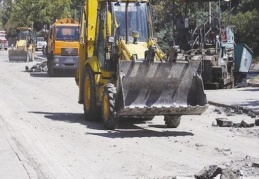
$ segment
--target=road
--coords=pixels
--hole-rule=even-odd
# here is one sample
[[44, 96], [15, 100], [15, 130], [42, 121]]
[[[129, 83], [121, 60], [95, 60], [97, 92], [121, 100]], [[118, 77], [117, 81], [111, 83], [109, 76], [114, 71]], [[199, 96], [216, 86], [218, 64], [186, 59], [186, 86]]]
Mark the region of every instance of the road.
[[[78, 91], [74, 78], [70, 77], [59, 77], [51, 78], [45, 73], [31, 73], [25, 72], [25, 66], [31, 66], [35, 63], [8, 63], [7, 51], [0, 51], [0, 138], [2, 146], [0, 146], [0, 178], [19, 179], [37, 178], [42, 179], [56, 179], [73, 178], [77, 179], [88, 178], [172, 178], [176, 176], [193, 178], [195, 174], [208, 165], [217, 165], [242, 170], [245, 178], [259, 178], [259, 168], [251, 168], [251, 162], [259, 160], [259, 128], [224, 128], [212, 126], [216, 117], [227, 117], [223, 110], [219, 115], [220, 108], [210, 106], [208, 110], [200, 116], [183, 116], [180, 125], [177, 129], [165, 128], [163, 119], [160, 115], [151, 121], [121, 121], [119, 128], [115, 131], [103, 130], [102, 122], [89, 122], [84, 119], [82, 105], [77, 103]], [[244, 115], [236, 115], [231, 117], [236, 120], [251, 119]], [[214, 95], [211, 90], [209, 97]]]

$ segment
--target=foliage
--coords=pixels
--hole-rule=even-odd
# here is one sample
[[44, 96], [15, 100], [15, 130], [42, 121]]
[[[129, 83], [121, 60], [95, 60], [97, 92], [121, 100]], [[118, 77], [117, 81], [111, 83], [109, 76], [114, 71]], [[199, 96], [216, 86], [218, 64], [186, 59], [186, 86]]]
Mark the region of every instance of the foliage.
[[[254, 52], [256, 56], [259, 55], [259, 38], [259, 5], [258, 0], [231, 0], [231, 2], [225, 2], [221, 1], [221, 11], [224, 11], [230, 8], [232, 8], [229, 25], [234, 25], [235, 39], [236, 43], [246, 43]], [[184, 14], [188, 14], [188, 17], [193, 17], [196, 19], [200, 19], [208, 17], [204, 10], [209, 8], [205, 5], [209, 3], [199, 3], [201, 2], [192, 3], [192, 5], [186, 9], [184, 5], [183, 0], [165, 0], [163, 1], [153, 1], [153, 8], [158, 17], [158, 22], [155, 29], [157, 33], [161, 36], [162, 40], [160, 46], [165, 50], [169, 48], [172, 43], [173, 39], [173, 28], [174, 30], [173, 19], [176, 17], [183, 16]], [[173, 9], [173, 2], [175, 2], [175, 9]], [[176, 14], [173, 17], [173, 11]]]
[[[0, 11], [0, 24], [10, 35], [15, 34], [16, 27], [21, 26], [30, 26], [33, 21], [34, 27], [39, 32], [46, 24], [48, 25], [52, 24], [57, 19], [68, 17], [72, 17], [78, 20], [80, 16], [80, 7], [82, 4], [83, 0], [57, 0], [53, 1], [47, 0], [0, 0], [3, 4], [3, 8]], [[193, 3], [188, 8], [184, 5], [187, 0], [165, 0], [161, 1], [151, 0], [152, 7], [157, 16], [157, 21], [155, 25], [155, 30], [160, 38], [162, 39], [160, 45], [164, 49], [168, 49], [173, 43], [173, 30], [175, 27], [172, 20], [178, 17], [185, 17], [186, 13], [190, 17], [197, 19], [207, 18], [207, 13], [203, 10], [208, 8], [206, 3], [200, 3], [203, 1]], [[221, 8], [223, 10], [227, 9], [230, 4], [234, 7], [230, 20], [230, 24], [236, 26], [235, 31], [235, 41], [245, 43], [252, 48], [256, 55], [259, 55], [259, 32], [259, 5], [258, 0], [231, 0], [232, 3], [222, 3]]]
[[68, 17], [71, 17], [78, 12], [77, 9], [81, 2], [81, 0], [77, 0], [72, 2], [72, 0], [57, 0], [53, 1], [45, 0], [16, 0], [12, 2], [12, 0], [3, 0], [3, 7], [0, 12], [0, 19], [3, 25], [4, 29], [8, 31], [11, 35], [15, 33], [15, 28], [19, 26], [31, 26], [32, 22], [34, 23], [34, 28], [38, 31], [42, 29], [46, 24], [49, 25], [53, 23], [57, 19]]

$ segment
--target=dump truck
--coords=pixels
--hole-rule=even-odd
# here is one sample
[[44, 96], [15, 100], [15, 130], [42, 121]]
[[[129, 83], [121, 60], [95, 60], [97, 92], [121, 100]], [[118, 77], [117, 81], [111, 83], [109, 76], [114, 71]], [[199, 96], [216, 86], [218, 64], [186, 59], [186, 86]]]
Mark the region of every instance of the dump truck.
[[36, 38], [37, 38], [36, 31], [33, 30], [33, 24], [32, 27], [18, 27], [17, 30], [16, 44], [14, 46], [12, 43], [12, 45], [8, 52], [9, 62], [25, 62], [34, 61], [35, 54]]
[[71, 73], [75, 74], [76, 68], [77, 70], [78, 61], [79, 39], [79, 23], [73, 19], [69, 18], [63, 18], [65, 19], [60, 19], [53, 23], [48, 32], [47, 41], [47, 47], [46, 52], [47, 60], [48, 74], [51, 76], [56, 76], [57, 74], [58, 73], [62, 71], [67, 73]]
[[[191, 50], [195, 50], [197, 54], [204, 54], [201, 65], [203, 84], [204, 82], [205, 89], [212, 89], [233, 88], [246, 79], [246, 74], [248, 73], [253, 60], [253, 52], [245, 43], [235, 43], [234, 32], [234, 26], [230, 24], [226, 21], [231, 14], [230, 10], [232, 10], [231, 3], [217, 0], [185, 0], [184, 7], [191, 9], [194, 3], [203, 3], [205, 8], [201, 13], [207, 12], [207, 18], [202, 18], [195, 17], [194, 12], [190, 13], [189, 12], [185, 14], [176, 16], [174, 23], [176, 27], [174, 40], [176, 44], [179, 45], [182, 52], [187, 53]], [[223, 11], [221, 8], [224, 4], [230, 7]], [[179, 9], [182, 6], [178, 6]], [[197, 10], [201, 12], [201, 9]]]
[[95, 120], [102, 119], [106, 129], [116, 129], [120, 120], [133, 118], [150, 119], [157, 115], [164, 116], [166, 127], [175, 128], [179, 126], [182, 115], [201, 115], [207, 108], [207, 101], [199, 68], [201, 61], [201, 55], [197, 56], [192, 54], [176, 60], [173, 49], [166, 55], [159, 47], [156, 42], [153, 31], [153, 18], [151, 6], [148, 0], [123, 0], [119, 1], [109, 0], [85, 0], [81, 14], [79, 63], [75, 80], [79, 88], [79, 103], [83, 105], [84, 115], [87, 120]]

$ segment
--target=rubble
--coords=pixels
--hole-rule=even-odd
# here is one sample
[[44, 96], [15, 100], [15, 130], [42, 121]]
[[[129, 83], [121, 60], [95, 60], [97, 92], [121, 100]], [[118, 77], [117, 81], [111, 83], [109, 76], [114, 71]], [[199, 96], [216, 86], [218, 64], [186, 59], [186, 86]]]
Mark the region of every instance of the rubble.
[[242, 120], [239, 127], [247, 128], [248, 127], [254, 127], [255, 123], [249, 123], [243, 120]]
[[222, 169], [216, 165], [212, 165], [208, 166], [203, 169], [199, 172], [195, 176], [196, 179], [210, 179], [217, 176], [217, 175], [222, 173]]
[[216, 118], [217, 124], [218, 126], [223, 127], [229, 127], [233, 126], [233, 122], [228, 120], [226, 119], [228, 118]]
[[216, 118], [217, 124], [218, 125], [213, 125], [214, 123], [212, 125], [212, 126], [227, 127], [233, 127], [248, 128], [256, 126], [259, 126], [259, 119], [255, 120], [254, 122], [250, 122], [246, 120], [242, 120], [241, 122], [234, 122], [230, 120], [229, 120], [226, 118]]
[[236, 171], [229, 168], [221, 169], [223, 168], [216, 166], [218, 165], [211, 165], [206, 167], [199, 172], [195, 176], [196, 179], [240, 179], [241, 176], [243, 176], [242, 172], [241, 172], [238, 170]]
[[252, 167], [259, 168], [259, 161], [255, 162], [253, 162], [252, 165]]
[[34, 65], [30, 68], [27, 66], [25, 68], [26, 72], [46, 72], [47, 70], [47, 61], [45, 60], [40, 63], [38, 63]]
[[240, 173], [238, 171], [234, 171], [228, 168], [223, 170], [222, 169], [222, 173], [220, 179], [240, 179]]

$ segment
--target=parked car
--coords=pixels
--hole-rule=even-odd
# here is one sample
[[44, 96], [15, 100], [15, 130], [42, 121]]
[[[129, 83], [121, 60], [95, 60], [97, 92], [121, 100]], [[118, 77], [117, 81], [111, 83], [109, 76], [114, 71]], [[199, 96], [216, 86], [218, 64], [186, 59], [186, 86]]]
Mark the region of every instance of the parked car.
[[0, 51], [2, 49], [7, 50], [8, 48], [8, 40], [6, 39], [6, 35], [5, 31], [0, 31]]
[[41, 50], [45, 47], [46, 47], [47, 42], [44, 40], [44, 37], [37, 37], [37, 40], [36, 51]]

